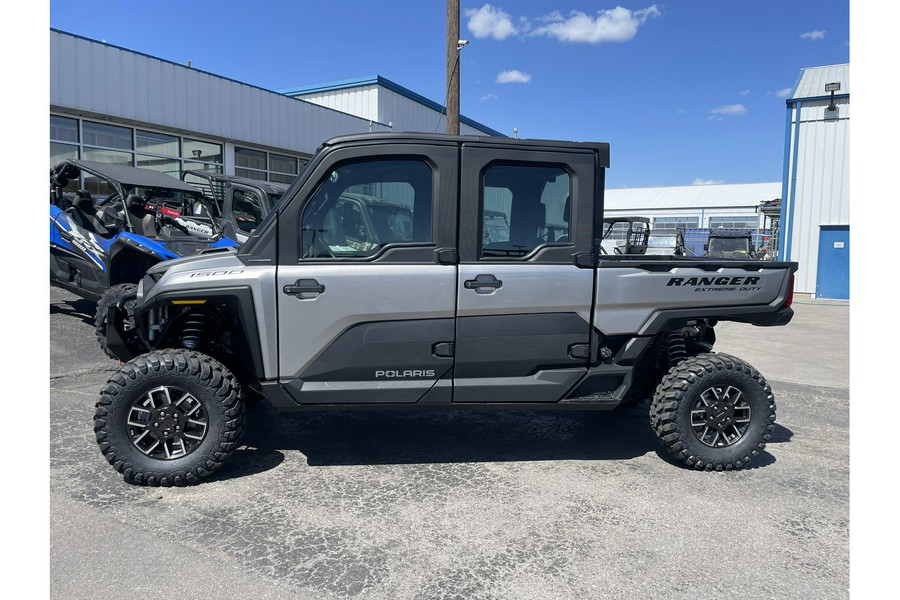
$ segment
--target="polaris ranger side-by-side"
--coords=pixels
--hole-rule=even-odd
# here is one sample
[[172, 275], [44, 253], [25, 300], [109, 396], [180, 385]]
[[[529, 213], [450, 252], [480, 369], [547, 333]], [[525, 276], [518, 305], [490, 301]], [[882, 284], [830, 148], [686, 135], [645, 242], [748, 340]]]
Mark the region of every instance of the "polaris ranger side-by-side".
[[[283, 410], [508, 408], [515, 409], [613, 409], [651, 398], [650, 422], [662, 444], [678, 460], [700, 470], [742, 469], [763, 449], [774, 427], [776, 402], [760, 372], [738, 358], [713, 352], [716, 324], [724, 319], [766, 327], [790, 322], [795, 263], [682, 257], [602, 254], [604, 175], [609, 163], [609, 144], [418, 134], [360, 134], [328, 140], [241, 248], [221, 254], [167, 261], [148, 269], [128, 307], [130, 336], [110, 327], [108, 345], [125, 362], [101, 390], [93, 425], [102, 454], [131, 483], [176, 486], [196, 481], [220, 468], [240, 442], [246, 399], [261, 396]], [[342, 199], [357, 194], [380, 199], [391, 211], [377, 237], [360, 240], [352, 210]], [[487, 235], [485, 213], [487, 203], [508, 221], [508, 235]]]

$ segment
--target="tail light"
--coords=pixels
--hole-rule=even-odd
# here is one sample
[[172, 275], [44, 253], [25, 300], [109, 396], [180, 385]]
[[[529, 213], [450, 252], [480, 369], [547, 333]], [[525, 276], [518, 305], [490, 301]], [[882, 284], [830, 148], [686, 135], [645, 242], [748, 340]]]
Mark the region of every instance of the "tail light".
[[793, 301], [794, 289], [795, 278], [793, 272], [789, 277], [788, 289], [787, 292], [786, 301], [784, 306], [788, 308], [791, 307]]

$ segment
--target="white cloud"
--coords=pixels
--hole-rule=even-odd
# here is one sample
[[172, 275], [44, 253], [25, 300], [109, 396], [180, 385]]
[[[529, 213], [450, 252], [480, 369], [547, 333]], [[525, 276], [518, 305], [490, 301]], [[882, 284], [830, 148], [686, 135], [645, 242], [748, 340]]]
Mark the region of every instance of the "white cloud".
[[480, 98], [479, 100], [483, 102], [494, 100], [498, 98], [497, 94], [492, 93], [488, 93]]
[[730, 105], [724, 105], [711, 110], [711, 115], [721, 115], [740, 116], [745, 115], [750, 111], [742, 104], [732, 104]]
[[776, 91], [775, 93], [778, 98], [787, 98], [790, 94], [792, 89], [793, 88], [789, 87], [788, 88], [784, 88]]
[[532, 80], [531, 75], [515, 70], [506, 70], [508, 71], [503, 71], [497, 75], [496, 82], [500, 84], [511, 83], [528, 83]]
[[710, 185], [723, 184], [724, 182], [723, 180], [719, 180], [703, 179], [697, 178], [690, 184], [694, 186]]
[[531, 35], [544, 35], [564, 42], [581, 43], [625, 42], [634, 38], [639, 27], [652, 17], [657, 17], [662, 14], [655, 4], [647, 8], [634, 11], [618, 6], [613, 9], [598, 11], [596, 18], [580, 11], [572, 11], [567, 19], [556, 11], [538, 20], [548, 23], [534, 29]]
[[811, 41], [823, 39], [826, 36], [827, 32], [826, 30], [815, 30], [811, 31], [802, 33], [799, 37], [802, 39], [811, 40]]
[[750, 94], [751, 89], [745, 89], [741, 91], [740, 90], [739, 95], [744, 96]]
[[518, 30], [514, 25], [510, 15], [488, 3], [478, 9], [465, 9], [465, 15], [468, 19], [467, 26], [469, 31], [477, 38], [485, 38], [492, 37], [499, 41], [518, 34]]
[[686, 113], [685, 109], [681, 108], [678, 108], [676, 112], [676, 113], [680, 115], [682, 114], [686, 114]]

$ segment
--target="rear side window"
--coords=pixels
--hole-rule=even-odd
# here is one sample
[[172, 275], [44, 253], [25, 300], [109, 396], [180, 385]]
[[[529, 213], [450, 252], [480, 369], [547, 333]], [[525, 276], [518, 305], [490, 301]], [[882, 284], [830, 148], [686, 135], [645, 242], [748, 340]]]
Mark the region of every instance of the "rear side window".
[[482, 257], [521, 257], [529, 254], [540, 245], [569, 243], [569, 214], [570, 176], [563, 168], [554, 166], [500, 164], [488, 167], [484, 172], [481, 185], [482, 202], [480, 247]]
[[390, 245], [418, 245], [432, 243], [431, 217], [432, 213], [432, 169], [425, 161], [410, 159], [378, 159], [342, 165], [330, 172], [304, 210], [301, 220], [301, 257], [308, 259], [363, 258], [375, 255], [383, 248]]

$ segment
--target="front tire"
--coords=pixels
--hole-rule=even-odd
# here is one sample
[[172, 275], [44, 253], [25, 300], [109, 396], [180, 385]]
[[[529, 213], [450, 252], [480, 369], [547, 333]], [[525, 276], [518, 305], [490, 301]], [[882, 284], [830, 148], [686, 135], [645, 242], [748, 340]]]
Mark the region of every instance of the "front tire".
[[98, 444], [104, 457], [130, 483], [154, 486], [184, 485], [198, 482], [221, 467], [239, 444], [244, 422], [244, 409], [237, 380], [223, 365], [211, 357], [192, 351], [172, 349], [152, 352], [135, 358], [122, 366], [107, 382], [96, 405], [94, 428]]
[[651, 424], [663, 446], [678, 460], [699, 470], [729, 470], [745, 468], [763, 450], [773, 431], [776, 416], [774, 396], [769, 385], [759, 372], [744, 361], [726, 354], [707, 353], [687, 358], [669, 371], [658, 386], [652, 400], [650, 410]]
[[95, 320], [95, 334], [100, 347], [107, 356], [114, 359], [119, 359], [107, 346], [107, 332], [109, 308], [116, 305], [122, 300], [130, 297], [124, 305], [125, 310], [117, 311], [115, 324], [123, 333], [129, 329], [127, 318], [127, 308], [134, 305], [136, 301], [135, 295], [137, 290], [137, 285], [130, 283], [113, 285], [106, 291], [98, 302]]

